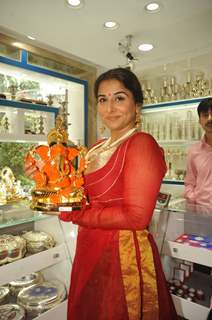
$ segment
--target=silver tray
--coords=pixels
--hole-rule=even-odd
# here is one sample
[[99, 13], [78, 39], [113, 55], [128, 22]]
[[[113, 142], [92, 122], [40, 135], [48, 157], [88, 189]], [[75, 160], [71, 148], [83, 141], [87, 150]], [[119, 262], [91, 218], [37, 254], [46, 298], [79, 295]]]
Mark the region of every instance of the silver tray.
[[66, 290], [65, 285], [61, 282], [57, 280], [53, 280], [51, 281], [47, 281], [41, 284], [37, 284], [27, 288], [21, 290], [18, 295], [17, 299], [17, 303], [24, 307], [27, 312], [28, 316], [37, 316], [46, 311], [54, 307], [60, 303], [65, 299], [66, 295]]
[[25, 233], [21, 236], [26, 240], [27, 252], [30, 253], [37, 253], [53, 247], [55, 245], [55, 241], [53, 237], [49, 234], [45, 232], [41, 231], [30, 231]]
[[19, 292], [23, 289], [33, 285], [35, 284], [42, 283], [44, 280], [43, 275], [39, 272], [35, 272], [28, 275], [24, 276], [17, 280], [13, 281], [12, 280], [9, 284], [9, 289], [11, 294], [17, 296]]
[[16, 304], [7, 304], [0, 306], [0, 320], [24, 320], [25, 318], [25, 312], [24, 308]]

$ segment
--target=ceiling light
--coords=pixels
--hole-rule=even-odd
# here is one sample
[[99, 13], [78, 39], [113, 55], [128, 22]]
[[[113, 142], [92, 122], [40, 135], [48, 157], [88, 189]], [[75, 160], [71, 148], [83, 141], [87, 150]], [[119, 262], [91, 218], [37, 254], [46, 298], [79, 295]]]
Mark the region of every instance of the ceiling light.
[[17, 47], [22, 48], [23, 46], [23, 44], [18, 42], [14, 42], [11, 44]]
[[153, 49], [153, 45], [151, 44], [140, 44], [138, 47], [139, 50], [142, 51], [149, 51]]
[[66, 0], [67, 4], [72, 8], [81, 8], [82, 7], [84, 3], [83, 4], [83, 0]]
[[156, 12], [160, 10], [160, 7], [158, 3], [156, 2], [150, 2], [152, 3], [147, 3], [149, 4], [145, 5], [145, 10], [149, 12]]
[[119, 26], [119, 24], [117, 22], [113, 21], [106, 21], [104, 24], [104, 28], [108, 30], [114, 30], [118, 28]]
[[31, 40], [36, 40], [36, 38], [32, 36], [28, 35], [27, 38]]

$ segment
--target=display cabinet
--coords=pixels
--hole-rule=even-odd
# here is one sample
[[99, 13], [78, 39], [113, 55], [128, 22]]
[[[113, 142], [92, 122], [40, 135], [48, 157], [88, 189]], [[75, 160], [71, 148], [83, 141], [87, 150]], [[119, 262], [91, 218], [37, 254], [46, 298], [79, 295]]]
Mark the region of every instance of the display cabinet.
[[[26, 203], [21, 204], [1, 206], [0, 215], [0, 235], [5, 234], [19, 235], [26, 231], [33, 230], [41, 231], [52, 235], [55, 241], [55, 246], [43, 251], [29, 255], [28, 253], [22, 258], [9, 263], [0, 265], [0, 287], [29, 274], [40, 271], [45, 279], [46, 281], [57, 280], [64, 284], [68, 293], [72, 258], [74, 253], [74, 249], [76, 234], [76, 230], [69, 224], [61, 222], [56, 216], [50, 216], [30, 210]], [[58, 319], [65, 320], [67, 317], [67, 299], [48, 311], [41, 314], [35, 318], [41, 320]], [[10, 294], [9, 301], [14, 303], [14, 297]], [[26, 318], [31, 320], [31, 317]]]
[[201, 139], [203, 132], [199, 123], [197, 111], [197, 107], [200, 101], [206, 98], [200, 98], [198, 99], [191, 99], [171, 102], [167, 102], [149, 105], [144, 105], [142, 112], [142, 130], [151, 134], [163, 148], [165, 152], [166, 163], [168, 168], [163, 184], [168, 184], [183, 185], [186, 167], [186, 157], [188, 148], [194, 143]]
[[212, 276], [211, 272], [212, 264], [212, 209], [205, 206], [190, 204], [181, 199], [170, 204], [169, 209], [163, 209], [159, 212], [155, 212], [152, 231], [157, 243], [159, 249], [161, 253], [161, 257], [166, 277], [173, 300], [178, 314], [186, 319], [197, 320], [206, 320], [210, 310], [212, 291]]
[[[70, 141], [77, 144], [87, 144], [87, 110], [88, 102], [87, 81], [73, 77], [62, 70], [52, 70], [48, 66], [41, 66], [33, 62], [26, 50], [19, 49], [17, 55], [0, 55], [0, 147], [1, 151], [0, 164], [0, 171], [6, 166], [13, 170], [18, 180], [22, 184], [26, 183], [26, 178], [23, 171], [23, 161], [28, 142], [47, 142], [47, 134], [54, 126], [55, 117], [59, 113], [64, 117]], [[22, 258], [16, 257], [17, 251], [12, 249], [10, 259], [4, 263], [5, 256], [11, 250], [1, 251], [0, 258], [0, 287], [26, 276], [34, 272], [41, 272], [46, 281], [56, 280], [64, 284], [68, 293], [72, 259], [75, 251], [77, 228], [71, 224], [61, 222], [56, 216], [49, 216], [29, 209], [29, 203], [21, 201], [13, 204], [5, 204], [3, 200], [0, 209], [0, 237], [4, 234], [11, 236], [20, 235], [28, 231], [41, 232], [49, 234], [55, 239], [55, 246], [32, 254], [26, 253]], [[35, 318], [40, 320], [59, 319], [66, 319], [67, 304], [66, 300]], [[14, 297], [10, 296], [10, 302], [14, 303]], [[20, 150], [19, 146], [23, 147], [19, 153], [12, 150]], [[26, 184], [27, 191], [32, 185]], [[2, 156], [9, 154], [10, 158]], [[6, 191], [1, 188], [0, 193]], [[31, 319], [31, 314], [26, 320]], [[9, 162], [10, 159], [14, 159], [14, 161]]]
[[51, 70], [48, 66], [44, 67], [37, 65], [30, 59], [30, 54], [25, 50], [20, 50], [20, 55], [19, 60], [6, 57], [0, 55], [0, 139], [4, 140], [8, 139], [13, 140], [17, 136], [20, 140], [29, 141], [43, 141], [43, 136], [51, 129], [54, 122], [54, 115], [58, 112], [63, 115], [69, 135], [70, 140], [78, 144], [87, 144], [88, 102], [87, 81], [73, 77], [65, 73], [57, 71]]
[[24, 103], [24, 102], [8, 100], [4, 99], [0, 99], [0, 141], [31, 142], [35, 142], [42, 141], [46, 142], [46, 137], [50, 129], [54, 127], [55, 118], [58, 113], [58, 108], [54, 107], [44, 106], [32, 103]]

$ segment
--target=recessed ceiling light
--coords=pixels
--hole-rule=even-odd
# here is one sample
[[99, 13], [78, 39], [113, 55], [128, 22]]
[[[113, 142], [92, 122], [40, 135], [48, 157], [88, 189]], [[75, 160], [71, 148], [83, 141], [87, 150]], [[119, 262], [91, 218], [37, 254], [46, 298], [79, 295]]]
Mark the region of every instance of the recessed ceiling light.
[[36, 38], [32, 36], [28, 35], [27, 38], [31, 40], [36, 40]]
[[72, 8], [80, 8], [84, 5], [83, 0], [66, 0], [67, 4]]
[[108, 30], [114, 30], [118, 28], [119, 26], [119, 24], [115, 21], [106, 21], [104, 24], [104, 28]]
[[17, 47], [22, 48], [23, 47], [22, 43], [17, 42], [13, 42], [12, 44]]
[[153, 45], [151, 44], [140, 44], [138, 47], [139, 50], [142, 51], [149, 51], [153, 49]]
[[155, 2], [150, 2], [152, 3], [147, 3], [149, 4], [145, 5], [145, 10], [149, 12], [156, 12], [160, 10], [160, 6], [159, 3]]

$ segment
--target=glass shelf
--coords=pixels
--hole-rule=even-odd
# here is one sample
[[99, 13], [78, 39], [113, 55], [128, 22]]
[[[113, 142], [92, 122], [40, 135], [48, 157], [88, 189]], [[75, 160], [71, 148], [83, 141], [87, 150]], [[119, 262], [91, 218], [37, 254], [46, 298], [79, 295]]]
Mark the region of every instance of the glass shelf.
[[176, 107], [181, 107], [183, 104], [183, 106], [188, 105], [196, 104], [207, 98], [212, 97], [210, 96], [203, 96], [205, 97], [194, 98], [178, 100], [172, 100], [164, 102], [152, 104], [145, 104], [143, 107], [143, 109], [155, 108], [175, 106]]
[[0, 229], [13, 226], [31, 222], [33, 222], [41, 220], [48, 219], [50, 216], [43, 214], [40, 212], [36, 211], [32, 211], [29, 206], [30, 205], [28, 201], [22, 201], [20, 202], [15, 203], [11, 204], [8, 204], [0, 206]]
[[167, 184], [171, 184], [184, 185], [184, 181], [182, 180], [168, 179], [163, 179], [163, 183]]
[[58, 114], [58, 108], [54, 107], [45, 106], [31, 103], [26, 103], [12, 100], [0, 99], [0, 141], [46, 141], [46, 135], [54, 125], [56, 115]]
[[210, 304], [210, 300], [211, 290], [210, 286], [211, 280], [211, 276], [197, 271], [194, 271], [190, 277], [189, 276], [188, 280], [185, 280], [184, 284], [191, 288], [193, 288], [196, 290], [201, 289], [199, 288], [204, 288], [204, 299], [200, 300], [201, 299], [196, 299], [195, 303], [199, 304], [197, 305], [202, 305], [208, 308], [209, 308]]
[[160, 212], [154, 225], [153, 234], [160, 249], [162, 265], [166, 278], [169, 283], [170, 289], [177, 313], [184, 319], [205, 320], [210, 312], [211, 289], [211, 281], [212, 253], [211, 249], [212, 209], [206, 206], [190, 203], [181, 198], [177, 198], [169, 202], [169, 206]]
[[170, 201], [169, 205], [168, 210], [173, 212], [177, 212], [193, 214], [200, 214], [200, 213], [204, 215], [205, 213], [208, 217], [208, 214], [212, 219], [212, 208], [207, 205], [202, 205], [194, 203], [191, 203], [182, 198], [177, 199], [172, 201]]
[[200, 140], [157, 140], [158, 144], [161, 145], [165, 145], [169, 146], [170, 144], [170, 146], [174, 145], [182, 147], [186, 147], [199, 141]]
[[[5, 101], [0, 101], [0, 104], [5, 107], [7, 106], [28, 111], [34, 111], [41, 116], [48, 118], [54, 109], [58, 113], [58, 108], [61, 108], [62, 112], [67, 113], [67, 123], [73, 123], [68, 129], [68, 132], [71, 140], [77, 143], [85, 144], [85, 123], [87, 126], [87, 100], [86, 96], [87, 92], [87, 81], [76, 78], [54, 71], [28, 64], [28, 54], [24, 49], [22, 52], [22, 61], [14, 65], [9, 61], [0, 56], [0, 73], [6, 78], [2, 92], [7, 98]], [[51, 124], [46, 123], [44, 132], [46, 133], [52, 128]], [[24, 126], [24, 115], [18, 127], [23, 130]], [[7, 130], [8, 125], [7, 122], [3, 125]], [[39, 104], [39, 101], [49, 105]], [[35, 102], [35, 104], [26, 102], [27, 101]], [[16, 83], [13, 87], [10, 85]], [[26, 101], [17, 101], [22, 99]], [[8, 127], [11, 129], [12, 125]], [[19, 119], [22, 117], [16, 117]], [[48, 106], [53, 105], [54, 107]]]
[[176, 185], [183, 185], [186, 172], [186, 160], [188, 151], [190, 147], [201, 139], [203, 135], [203, 130], [199, 124], [199, 120], [196, 108], [201, 100], [202, 101], [205, 97], [195, 99], [191, 99], [167, 102], [149, 105], [145, 105], [142, 112], [143, 116], [142, 130], [145, 132], [150, 133], [164, 150], [165, 159], [167, 166], [167, 173], [163, 182], [163, 184]]

